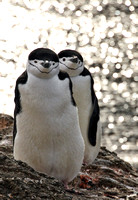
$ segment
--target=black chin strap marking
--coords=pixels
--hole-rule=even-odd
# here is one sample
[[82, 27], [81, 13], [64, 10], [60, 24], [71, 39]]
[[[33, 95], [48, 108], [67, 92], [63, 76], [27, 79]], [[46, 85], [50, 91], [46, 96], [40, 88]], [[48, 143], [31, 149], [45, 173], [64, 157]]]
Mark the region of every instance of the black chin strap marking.
[[77, 70], [77, 69], [82, 67], [83, 64], [80, 66], [74, 69], [75, 68], [69, 68], [68, 66], [61, 62], [58, 62], [62, 64], [67, 68], [71, 70]]
[[28, 63], [39, 70], [37, 71], [41, 71], [39, 72], [49, 74], [52, 70], [57, 68], [58, 66], [58, 65], [50, 70], [49, 72], [44, 72], [42, 71], [36, 66], [31, 63]]

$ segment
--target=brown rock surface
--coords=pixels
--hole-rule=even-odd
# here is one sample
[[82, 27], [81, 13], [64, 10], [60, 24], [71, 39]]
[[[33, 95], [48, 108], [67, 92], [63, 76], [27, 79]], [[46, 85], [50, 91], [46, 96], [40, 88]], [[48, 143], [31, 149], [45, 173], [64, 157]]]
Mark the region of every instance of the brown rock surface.
[[106, 199], [108, 200], [113, 199], [130, 200], [134, 200], [138, 199], [138, 175], [135, 169], [132, 168], [130, 164], [122, 160], [113, 152], [108, 151], [105, 147], [101, 147], [98, 157], [92, 165], [82, 167], [82, 173], [75, 178], [69, 185], [71, 189], [67, 191], [61, 183], [55, 179], [46, 175], [39, 173], [35, 171], [24, 163], [15, 161], [12, 155], [12, 134], [13, 120], [10, 116], [1, 114], [0, 117], [0, 199], [4, 200], [13, 199], [26, 199], [31, 200], [29, 199], [65, 200], [83, 200], [90, 199], [94, 200], [99, 199], [99, 200]]

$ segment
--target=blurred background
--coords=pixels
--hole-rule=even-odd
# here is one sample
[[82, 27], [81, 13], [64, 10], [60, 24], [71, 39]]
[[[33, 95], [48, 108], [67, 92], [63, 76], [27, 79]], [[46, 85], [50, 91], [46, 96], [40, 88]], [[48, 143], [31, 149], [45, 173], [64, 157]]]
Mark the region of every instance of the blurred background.
[[40, 47], [49, 47], [57, 53], [62, 50], [67, 48], [74, 49], [80, 52], [84, 59], [85, 65], [91, 72], [95, 82], [95, 90], [98, 98], [101, 111], [101, 119], [103, 126], [103, 134], [102, 145], [106, 146], [109, 150], [117, 152], [119, 156], [133, 165], [138, 168], [138, 124], [137, 107], [138, 87], [137, 83], [138, 79], [138, 54], [137, 50], [138, 42], [137, 28], [138, 22], [138, 0], [76, 0], [41, 0], [37, 1], [33, 0], [1, 0], [0, 3], [0, 113], [4, 113], [13, 116], [14, 104], [14, 92], [15, 82], [18, 76], [25, 70], [28, 54], [34, 49]]

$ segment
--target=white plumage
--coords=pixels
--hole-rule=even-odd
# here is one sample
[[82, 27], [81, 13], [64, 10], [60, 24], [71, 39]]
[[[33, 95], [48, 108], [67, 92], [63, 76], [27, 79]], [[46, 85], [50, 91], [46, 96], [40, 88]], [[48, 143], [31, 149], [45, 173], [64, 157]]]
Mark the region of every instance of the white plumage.
[[[59, 72], [59, 68], [57, 67], [51, 71], [52, 67], [46, 69], [42, 69], [50, 72], [48, 76], [43, 74], [43, 77], [38, 76], [35, 70], [35, 76], [31, 70], [33, 70], [29, 61], [27, 68], [27, 80], [25, 84], [18, 84], [17, 86], [20, 94], [21, 110], [18, 114], [15, 115], [16, 119], [15, 121], [17, 129], [14, 142], [14, 156], [16, 160], [21, 160], [27, 163], [36, 170], [40, 172], [46, 173], [59, 179], [66, 183], [72, 180], [78, 173], [81, 167], [84, 155], [84, 142], [80, 130], [78, 116], [77, 118], [78, 112], [76, 106], [73, 105], [73, 100], [71, 95], [70, 80], [68, 76]], [[56, 73], [52, 73], [55, 70]], [[55, 62], [56, 67], [57, 62]], [[16, 104], [16, 97], [15, 102]]]
[[[64, 50], [59, 53], [60, 69], [68, 73], [72, 81], [73, 85], [73, 95], [76, 102], [78, 108], [79, 120], [81, 130], [85, 145], [84, 163], [90, 164], [94, 161], [98, 154], [100, 149], [101, 139], [101, 135], [102, 133], [100, 120], [96, 119], [99, 118], [99, 111], [98, 102], [94, 92], [93, 85], [93, 80], [89, 71], [84, 67], [83, 63], [83, 59], [79, 53], [75, 51], [71, 50]], [[96, 133], [94, 133], [94, 129], [90, 127], [96, 127], [97, 129]], [[96, 138], [95, 140], [93, 134], [96, 134]], [[95, 121], [95, 124], [91, 124], [92, 121]], [[95, 117], [94, 113], [96, 113]], [[91, 142], [90, 140], [89, 138], [91, 138]]]

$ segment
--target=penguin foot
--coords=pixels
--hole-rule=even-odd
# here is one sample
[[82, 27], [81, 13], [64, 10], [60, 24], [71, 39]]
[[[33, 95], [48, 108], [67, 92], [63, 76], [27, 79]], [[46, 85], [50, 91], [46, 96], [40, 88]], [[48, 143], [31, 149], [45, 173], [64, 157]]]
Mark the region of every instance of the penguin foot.
[[67, 191], [69, 189], [68, 182], [67, 181], [63, 181], [64, 187]]
[[85, 189], [89, 189], [94, 185], [92, 179], [89, 175], [85, 174], [80, 174], [80, 177], [81, 181], [79, 185], [79, 187]]
[[73, 188], [71, 188], [68, 186], [68, 182], [64, 181], [63, 180], [64, 187], [67, 192], [77, 194], [83, 194], [77, 190]]
[[90, 159], [88, 159], [84, 158], [83, 163], [84, 166], [88, 166], [88, 165], [92, 164], [93, 161]]
[[83, 160], [83, 166], [87, 166], [87, 162]]

